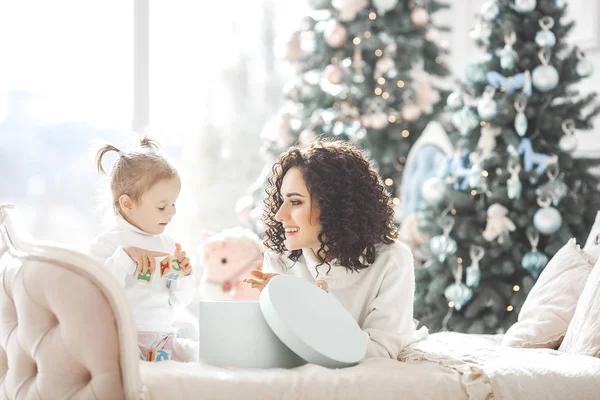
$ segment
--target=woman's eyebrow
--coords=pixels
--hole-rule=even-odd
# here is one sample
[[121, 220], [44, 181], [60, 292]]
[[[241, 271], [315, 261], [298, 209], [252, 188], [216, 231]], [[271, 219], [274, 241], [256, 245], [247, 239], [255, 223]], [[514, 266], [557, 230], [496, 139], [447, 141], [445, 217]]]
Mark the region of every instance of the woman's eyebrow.
[[290, 197], [295, 196], [304, 197], [304, 196], [296, 192], [291, 192], [293, 193], [288, 193], [287, 192], [286, 197]]

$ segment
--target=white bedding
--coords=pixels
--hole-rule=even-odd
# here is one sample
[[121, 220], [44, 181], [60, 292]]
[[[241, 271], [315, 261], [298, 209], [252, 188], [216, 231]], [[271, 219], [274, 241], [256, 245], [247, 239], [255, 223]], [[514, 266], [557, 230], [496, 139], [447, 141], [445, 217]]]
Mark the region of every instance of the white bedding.
[[457, 371], [432, 362], [420, 361], [406, 363], [388, 359], [376, 358], [367, 360], [357, 366], [338, 370], [333, 370], [311, 364], [288, 370], [282, 369], [257, 370], [249, 369], [218, 368], [199, 364], [181, 363], [170, 361], [157, 363], [141, 362], [141, 376], [152, 400], [161, 399], [206, 399], [283, 400], [292, 399], [339, 400], [370, 399], [384, 400], [415, 399], [467, 399], [467, 395], [461, 383], [461, 377]]

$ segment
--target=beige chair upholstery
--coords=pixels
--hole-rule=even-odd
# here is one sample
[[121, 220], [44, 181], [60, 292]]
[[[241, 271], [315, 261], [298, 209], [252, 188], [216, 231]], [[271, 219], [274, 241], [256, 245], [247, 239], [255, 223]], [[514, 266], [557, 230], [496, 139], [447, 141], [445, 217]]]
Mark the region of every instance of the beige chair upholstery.
[[142, 385], [139, 373], [135, 328], [124, 295], [113, 278], [92, 259], [80, 253], [53, 245], [33, 241], [24, 228], [18, 212], [10, 206], [0, 205], [0, 399], [140, 399]]

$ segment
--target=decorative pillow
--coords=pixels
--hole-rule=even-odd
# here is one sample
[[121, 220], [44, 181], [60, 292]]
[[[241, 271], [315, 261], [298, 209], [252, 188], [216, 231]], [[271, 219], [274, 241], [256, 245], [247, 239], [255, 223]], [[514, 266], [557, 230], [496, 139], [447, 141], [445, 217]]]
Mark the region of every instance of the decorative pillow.
[[586, 281], [592, 269], [592, 264], [589, 258], [576, 244], [576, 240], [572, 238], [553, 257], [542, 272], [534, 286], [529, 293], [520, 311], [517, 322], [505, 333], [502, 344], [513, 347], [542, 348], [557, 348], [560, 344], [565, 335], [570, 322], [575, 312], [578, 300], [583, 290]]
[[593, 265], [595, 264], [600, 256], [600, 211], [598, 211], [594, 224], [589, 234], [583, 249], [590, 257]]
[[571, 353], [594, 356], [600, 358], [600, 260], [595, 265], [587, 280], [586, 284], [577, 304], [575, 312], [559, 350], [567, 353]]

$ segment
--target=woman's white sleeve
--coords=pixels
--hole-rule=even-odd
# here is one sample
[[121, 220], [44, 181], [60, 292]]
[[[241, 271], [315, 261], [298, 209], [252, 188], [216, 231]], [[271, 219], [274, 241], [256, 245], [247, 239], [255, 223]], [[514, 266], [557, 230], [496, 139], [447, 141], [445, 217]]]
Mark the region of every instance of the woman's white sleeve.
[[[367, 316], [362, 326], [367, 342], [367, 353], [365, 358], [376, 357], [397, 358], [402, 348], [416, 341], [418, 337], [413, 319], [413, 305], [415, 285], [414, 276], [414, 265], [412, 255], [406, 247], [399, 256], [388, 261], [392, 264], [387, 268], [377, 295], [369, 306], [370, 312]], [[426, 331], [422, 332], [426, 335]]]

